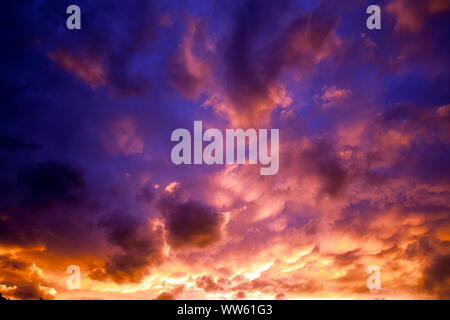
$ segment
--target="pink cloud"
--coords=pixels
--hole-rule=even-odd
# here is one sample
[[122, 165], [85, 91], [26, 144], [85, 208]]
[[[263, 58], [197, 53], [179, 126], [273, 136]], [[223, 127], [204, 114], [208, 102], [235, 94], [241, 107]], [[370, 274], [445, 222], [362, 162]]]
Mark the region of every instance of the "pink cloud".
[[414, 33], [422, 30], [423, 27], [428, 17], [435, 15], [444, 13], [450, 10], [450, 0], [429, 0], [425, 1], [419, 0], [393, 0], [388, 4], [387, 9], [388, 12], [395, 17], [396, 21], [395, 29], [399, 31], [404, 30]]
[[64, 49], [61, 48], [54, 51], [49, 54], [50, 58], [60, 65], [69, 72], [73, 72], [76, 76], [87, 83], [93, 88], [105, 85], [106, 81], [105, 77], [105, 73], [102, 65], [96, 59], [88, 58], [81, 58], [71, 54], [71, 53]]

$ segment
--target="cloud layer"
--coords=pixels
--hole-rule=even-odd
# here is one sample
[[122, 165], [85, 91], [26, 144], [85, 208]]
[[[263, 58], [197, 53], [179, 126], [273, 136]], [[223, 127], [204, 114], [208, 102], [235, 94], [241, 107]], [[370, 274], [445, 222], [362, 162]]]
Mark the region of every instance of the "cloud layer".
[[[133, 1], [125, 6], [121, 1], [78, 1], [82, 11], [82, 30], [66, 30], [66, 1], [3, 2], [0, 6], [0, 18], [11, 32], [1, 32], [2, 58], [9, 65], [0, 72], [0, 293], [10, 299], [259, 299], [337, 298], [370, 299], [449, 299], [450, 183], [450, 118], [448, 21], [450, 2], [393, 0], [381, 2], [382, 30], [365, 29], [366, 7], [373, 2], [288, 1], [192, 2]], [[170, 133], [177, 128], [192, 128], [194, 120], [201, 120], [207, 128], [280, 128], [280, 169], [276, 176], [261, 176], [256, 165], [176, 166], [170, 160]], [[368, 265], [380, 266], [382, 290], [369, 290], [366, 285]], [[69, 290], [66, 286], [68, 265], [81, 267], [81, 290]]]

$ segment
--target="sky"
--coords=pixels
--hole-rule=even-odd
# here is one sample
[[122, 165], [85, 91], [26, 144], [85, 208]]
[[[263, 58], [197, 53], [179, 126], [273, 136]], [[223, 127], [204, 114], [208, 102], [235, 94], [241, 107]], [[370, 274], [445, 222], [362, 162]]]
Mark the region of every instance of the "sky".
[[[113, 1], [7, 1], [0, 1], [1, 42], [0, 101], [0, 294], [13, 299], [450, 299], [450, 155], [449, 0], [321, 1]], [[202, 121], [204, 128], [255, 128], [280, 129], [278, 174], [261, 176], [258, 165], [173, 165], [171, 133], [179, 127], [192, 131], [194, 120]], [[81, 7], [81, 30], [66, 29], [66, 8], [73, 3]], [[381, 7], [381, 30], [368, 30], [366, 8], [373, 3]], [[81, 288], [72, 290], [66, 286], [68, 266], [80, 267]], [[367, 289], [368, 266], [380, 267], [381, 289]]]

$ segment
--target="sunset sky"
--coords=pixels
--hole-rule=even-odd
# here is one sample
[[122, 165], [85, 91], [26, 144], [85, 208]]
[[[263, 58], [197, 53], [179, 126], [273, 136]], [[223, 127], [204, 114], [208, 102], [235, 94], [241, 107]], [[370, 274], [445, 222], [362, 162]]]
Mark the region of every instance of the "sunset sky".
[[[450, 299], [450, 0], [210, 1], [87, 1], [6, 1], [0, 1], [1, 44], [0, 102], [0, 294], [11, 299], [373, 299]], [[180, 127], [192, 132], [194, 120], [202, 120], [204, 128], [276, 128], [280, 130], [279, 173], [271, 176], [260, 175], [260, 165], [174, 165], [171, 160], [171, 132]], [[381, 30], [366, 29], [366, 8], [373, 3], [381, 6]], [[73, 3], [81, 8], [81, 30], [66, 29], [66, 8]], [[366, 284], [368, 265], [380, 266], [381, 290], [369, 290]], [[81, 289], [69, 290], [66, 284], [70, 264], [81, 267]]]

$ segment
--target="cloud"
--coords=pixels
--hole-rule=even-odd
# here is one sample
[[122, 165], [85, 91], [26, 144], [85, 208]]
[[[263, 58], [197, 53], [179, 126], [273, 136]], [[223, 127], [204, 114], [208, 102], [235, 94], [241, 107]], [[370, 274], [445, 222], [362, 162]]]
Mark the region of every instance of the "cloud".
[[116, 153], [127, 156], [141, 154], [144, 152], [145, 145], [141, 136], [138, 131], [138, 127], [137, 122], [134, 118], [130, 117], [123, 117], [113, 122], [110, 129], [106, 143], [110, 150]]
[[7, 254], [5, 255], [0, 255], [0, 292], [4, 297], [23, 300], [42, 299], [47, 300], [54, 299], [56, 291], [48, 285], [42, 273], [42, 270], [34, 264], [20, 260], [11, 255]]
[[431, 262], [430, 266], [425, 269], [423, 277], [423, 286], [427, 291], [431, 293], [436, 294], [439, 299], [450, 299], [450, 255], [446, 255], [439, 255], [435, 256]]
[[201, 92], [206, 91], [210, 76], [211, 68], [209, 59], [211, 54], [208, 52], [206, 34], [206, 27], [200, 20], [190, 17], [186, 23], [186, 32], [182, 40], [182, 43], [177, 53], [172, 56], [169, 62], [171, 84], [176, 88], [185, 96], [191, 99], [196, 100]]
[[419, 240], [412, 243], [408, 245], [404, 253], [406, 258], [410, 259], [418, 257], [423, 258], [436, 251], [436, 250], [441, 244], [435, 239], [428, 237], [424, 236], [419, 239]]
[[325, 141], [320, 141], [317, 143], [312, 145], [311, 148], [307, 148], [302, 154], [305, 166], [313, 170], [318, 177], [322, 180], [323, 191], [332, 196], [337, 196], [346, 185], [348, 178], [349, 180], [348, 172], [341, 163], [332, 146]]
[[280, 74], [289, 67], [295, 75], [304, 75], [326, 56], [330, 46], [333, 42], [333, 30], [336, 24], [336, 19], [326, 14], [326, 7], [321, 7], [310, 13], [302, 13], [287, 22], [282, 22], [289, 6], [287, 3], [276, 3], [268, 1], [248, 1], [236, 9], [233, 19], [233, 26], [230, 36], [226, 38], [224, 49], [224, 62], [226, 102], [218, 105], [219, 111], [224, 111], [232, 122], [247, 125], [254, 123], [266, 123], [271, 113], [277, 106], [286, 103], [286, 98], [280, 99], [280, 95], [274, 93], [286, 90], [280, 81]]
[[450, 11], [450, 1], [446, 0], [431, 0], [427, 1], [413, 0], [392, 0], [387, 6], [387, 11], [395, 17], [396, 21], [395, 29], [399, 31], [404, 30], [411, 32], [417, 32], [422, 30], [425, 23], [430, 17]]
[[[156, 39], [160, 28], [155, 2], [139, 0], [125, 7], [121, 6], [120, 1], [91, 4], [87, 3], [78, 4], [83, 10], [83, 28], [90, 32], [79, 32], [70, 42], [63, 38], [59, 39], [59, 46], [49, 51], [49, 57], [66, 70], [73, 73], [79, 78], [90, 85], [94, 89], [105, 86], [112, 87], [117, 94], [124, 96], [140, 96], [148, 94], [152, 86], [152, 80], [142, 71], [136, 71], [134, 60], [148, 50], [148, 45]], [[121, 24], [121, 28], [117, 29], [109, 27], [112, 20]], [[100, 20], [96, 15], [97, 11], [108, 6], [108, 10], [103, 10]], [[134, 19], [127, 19], [131, 14]]]
[[360, 249], [356, 249], [354, 250], [348, 251], [344, 253], [334, 255], [334, 262], [335, 264], [340, 266], [351, 265], [357, 263], [360, 258]]
[[86, 229], [89, 224], [89, 213], [93, 206], [90, 195], [87, 188], [83, 170], [70, 163], [54, 160], [46, 160], [17, 166], [15, 171], [9, 172], [9, 176], [5, 178], [9, 191], [0, 198], [2, 205], [2, 219], [0, 219], [0, 243], [4, 245], [30, 247], [44, 245], [55, 250], [60, 250], [67, 245], [72, 246], [76, 243], [80, 245], [92, 239]]
[[246, 297], [246, 295], [244, 291], [241, 291], [237, 292], [234, 296], [233, 294], [233, 299], [238, 300], [247, 298]]
[[220, 285], [220, 279], [217, 283], [211, 276], [207, 275], [203, 275], [205, 276], [198, 277], [196, 280], [196, 285], [197, 287], [202, 289], [206, 292], [222, 291], [224, 290], [223, 286]]
[[176, 300], [176, 297], [181, 294], [185, 288], [185, 285], [179, 285], [175, 287], [170, 291], [163, 291], [153, 300]]
[[140, 191], [137, 195], [136, 193], [136, 200], [140, 202], [151, 203], [155, 198], [155, 194], [154, 187], [147, 185], [145, 185]]
[[24, 188], [25, 192], [24, 196], [23, 205], [28, 207], [32, 207], [44, 209], [54, 203], [58, 203], [73, 204], [79, 202], [82, 198], [85, 184], [82, 172], [66, 163], [55, 161], [45, 161], [24, 168], [18, 174], [19, 185]]
[[[64, 2], [2, 3], [0, 14], [13, 31], [0, 36], [7, 45], [2, 52], [9, 67], [0, 75], [2, 107], [0, 113], [0, 253], [2, 266], [0, 291], [13, 298], [42, 297], [57, 290], [56, 298], [170, 298], [197, 299], [350, 298], [354, 299], [391, 298], [447, 298], [449, 211], [449, 112], [446, 1], [394, 1], [386, 2], [388, 14], [382, 25], [396, 32], [363, 34], [355, 26], [365, 8], [355, 2], [323, 5], [306, 1], [242, 1], [229, 4], [217, 3], [137, 1], [125, 6], [121, 1], [82, 1], [82, 30], [68, 31], [64, 26]], [[206, 126], [224, 129], [231, 127], [280, 128], [280, 171], [274, 176], [260, 176], [258, 165], [174, 166], [170, 161], [170, 131], [202, 118]], [[83, 286], [78, 293], [65, 290], [65, 265], [78, 264], [83, 271]], [[366, 287], [368, 265], [380, 266], [383, 290], [374, 296]]]
[[92, 279], [100, 281], [110, 279], [118, 283], [133, 282], [140, 282], [149, 272], [151, 267], [159, 264], [162, 260], [163, 255], [162, 252], [163, 247], [162, 232], [161, 228], [157, 226], [151, 225], [145, 220], [136, 218], [129, 216], [117, 214], [101, 221], [100, 225], [106, 230], [108, 241], [113, 245], [119, 248], [118, 252], [112, 254], [106, 262], [103, 268], [99, 268], [92, 270], [89, 276]]
[[186, 24], [186, 31], [180, 47], [170, 61], [171, 83], [188, 98], [196, 100], [202, 92], [208, 96], [203, 103], [203, 107], [212, 107], [216, 113], [236, 125], [245, 126], [256, 124], [267, 123], [273, 110], [277, 108], [286, 108], [293, 102], [290, 94], [281, 80], [282, 72], [289, 70], [290, 75], [297, 79], [306, 76], [314, 66], [329, 55], [332, 47], [338, 45], [339, 41], [333, 31], [337, 20], [329, 14], [324, 6], [310, 12], [300, 12], [294, 17], [286, 14], [292, 5], [287, 2], [280, 4], [268, 1], [247, 1], [233, 7], [232, 15], [227, 17], [231, 22], [231, 31], [225, 34], [219, 33], [213, 37], [209, 36], [207, 26], [201, 19], [190, 17]]
[[161, 198], [158, 205], [161, 209], [164, 219], [168, 243], [174, 248], [178, 248], [186, 246], [191, 246], [204, 248], [218, 241], [221, 236], [221, 228], [224, 222], [224, 217], [212, 207], [205, 204], [199, 201], [191, 200], [182, 203], [178, 198], [180, 193], [176, 192], [174, 194], [166, 195]]
[[35, 143], [22, 141], [20, 139], [8, 136], [0, 136], [0, 149], [5, 149], [11, 152], [14, 152], [20, 150], [27, 150], [34, 151], [38, 150], [42, 147], [41, 146]]
[[321, 95], [317, 95], [315, 96], [319, 103], [321, 103], [324, 109], [325, 108], [340, 106], [343, 106], [346, 100], [350, 97], [351, 93], [351, 90], [347, 89], [339, 89], [335, 86], [326, 87], [326, 86], [321, 89], [322, 93]]
[[174, 296], [170, 293], [166, 292], [162, 292], [153, 300], [175, 300]]
[[67, 70], [67, 71], [75, 73], [75, 75], [87, 83], [91, 85], [94, 89], [100, 86], [102, 86], [106, 83], [104, 67], [97, 61], [91, 58], [85, 58], [81, 59], [75, 56], [66, 50], [61, 48], [54, 51], [49, 54], [50, 58]]

